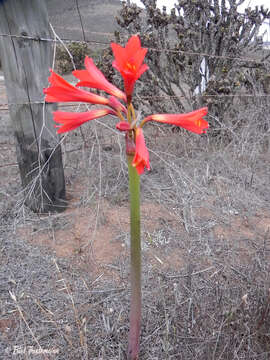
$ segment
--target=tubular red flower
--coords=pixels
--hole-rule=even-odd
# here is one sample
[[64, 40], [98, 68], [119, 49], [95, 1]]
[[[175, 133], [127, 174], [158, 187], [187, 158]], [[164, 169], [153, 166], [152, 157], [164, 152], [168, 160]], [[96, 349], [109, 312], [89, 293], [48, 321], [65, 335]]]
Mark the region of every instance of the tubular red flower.
[[116, 127], [118, 130], [123, 132], [133, 130], [130, 128], [130, 124], [129, 123], [125, 121], [120, 121], [122, 122], [118, 122], [116, 125]]
[[125, 106], [116, 98], [113, 96], [112, 95], [109, 99], [109, 103], [108, 105], [115, 110], [121, 112], [125, 112], [123, 113], [127, 114], [127, 110]]
[[141, 126], [143, 126], [146, 122], [150, 121], [154, 121], [158, 122], [163, 123], [179, 126], [188, 130], [195, 133], [200, 134], [205, 133], [209, 125], [207, 121], [203, 119], [203, 116], [207, 115], [208, 111], [207, 107], [202, 108], [189, 113], [183, 114], [157, 114], [151, 115], [147, 117], [142, 121]]
[[147, 48], [142, 48], [140, 40], [138, 36], [132, 36], [129, 40], [125, 47], [120, 46], [119, 44], [113, 43], [111, 45], [115, 58], [112, 65], [120, 72], [124, 80], [124, 85], [126, 94], [129, 101], [131, 98], [136, 80], [149, 68], [146, 64], [142, 64], [145, 56], [147, 52]]
[[67, 112], [57, 111], [53, 112], [53, 115], [54, 121], [61, 125], [56, 125], [54, 126], [58, 128], [57, 133], [62, 133], [70, 131], [75, 129], [80, 126], [84, 123], [88, 121], [102, 117], [108, 115], [108, 114], [117, 115], [115, 111], [108, 109], [96, 109], [86, 112], [79, 113], [73, 112]]
[[141, 175], [144, 171], [145, 166], [148, 170], [150, 170], [149, 157], [149, 153], [145, 143], [143, 132], [141, 128], [137, 128], [136, 131], [136, 140], [135, 138], [136, 146], [135, 153], [132, 164], [136, 169], [139, 175]]
[[76, 85], [77, 86], [89, 87], [106, 91], [107, 93], [117, 97], [125, 101], [126, 103], [126, 95], [119, 89], [108, 81], [103, 74], [95, 65], [92, 58], [86, 56], [85, 61], [85, 66], [86, 70], [76, 70], [71, 73], [80, 80]]
[[88, 103], [105, 105], [109, 105], [109, 100], [106, 98], [92, 93], [84, 90], [79, 89], [69, 83], [59, 75], [54, 72], [54, 71], [50, 70], [52, 75], [48, 78], [51, 86], [43, 90], [46, 95], [45, 100], [47, 102], [84, 102]]

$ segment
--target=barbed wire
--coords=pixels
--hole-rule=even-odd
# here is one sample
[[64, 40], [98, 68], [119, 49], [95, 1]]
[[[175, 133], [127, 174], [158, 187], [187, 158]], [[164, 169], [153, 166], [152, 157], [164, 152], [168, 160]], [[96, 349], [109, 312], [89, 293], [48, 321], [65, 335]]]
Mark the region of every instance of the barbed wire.
[[[54, 42], [59, 43], [64, 42], [71, 43], [69, 42], [82, 43], [95, 43], [103, 45], [110, 45], [110, 42], [104, 42], [92, 40], [83, 40], [62, 38], [61, 36], [61, 42], [60, 40], [56, 39], [40, 37], [40, 36], [23, 35], [15, 34], [11, 34], [1, 33], [0, 36], [3, 37], [17, 38], [20, 39], [31, 40], [39, 42]], [[90, 32], [93, 34], [100, 34], [102, 33]]]
[[[227, 98], [236, 97], [240, 98], [245, 97], [255, 97], [259, 98], [266, 97], [270, 97], [270, 94], [251, 94], [243, 93], [240, 93], [236, 94], [220, 94], [222, 95], [216, 94], [202, 94], [193, 96], [192, 98]], [[184, 96], [178, 96], [174, 95], [176, 96], [134, 96], [134, 98], [146, 100], [149, 99], [162, 100], [162, 99], [166, 100], [171, 99], [186, 99], [186, 97]]]
[[[244, 61], [249, 62], [254, 62], [265, 63], [257, 59], [245, 57], [234, 57], [222, 55], [217, 55], [198, 52], [187, 51], [179, 50], [152, 48], [150, 46], [149, 50], [163, 52], [178, 53], [196, 56], [210, 57], [214, 58]], [[102, 42], [94, 40], [80, 40], [68, 39], [46, 38], [35, 36], [24, 35], [4, 34], [0, 34], [0, 36], [30, 40], [35, 41], [46, 41], [56, 43], [66, 42], [87, 43], [93, 43], [105, 45], [110, 45], [110, 42]], [[228, 98], [233, 97], [244, 98], [263, 98], [270, 97], [270, 94], [256, 94], [238, 93], [236, 94], [199, 94], [194, 96], [194, 98]], [[159, 100], [163, 101], [171, 99], [182, 99], [186, 97], [182, 96], [170, 96], [167, 95], [163, 96], [140, 96], [138, 97], [134, 96], [134, 98], [145, 100], [152, 99]], [[39, 101], [20, 103], [4, 103], [0, 104], [0, 111], [8, 111], [10, 106], [15, 106], [35, 104], [44, 104], [44, 100]], [[61, 104], [61, 108], [68, 107], [74, 107], [74, 104]], [[110, 33], [92, 32], [92, 34], [109, 35], [114, 35]], [[84, 36], [85, 39], [85, 32], [83, 32]]]
[[[0, 111], [5, 111], [9, 110], [9, 106], [18, 106], [29, 105], [33, 105], [42, 104], [42, 105], [46, 104], [48, 105], [53, 103], [45, 103], [44, 100], [42, 101], [27, 102], [21, 103], [4, 103], [0, 104]], [[62, 104], [58, 106], [65, 108], [66, 107], [73, 107], [77, 106], [73, 103], [74, 104]]]
[[[216, 94], [217, 95], [212, 95], [202, 94], [194, 96], [193, 98], [233, 98], [251, 98], [249, 97], [256, 98], [270, 98], [270, 94], [255, 94], [240, 93], [236, 94], [224, 94], [220, 95]], [[186, 99], [185, 98], [184, 96], [136, 96], [136, 95], [132, 98], [139, 100], [146, 100], [150, 99], [159, 100], [182, 99]], [[18, 106], [29, 105], [44, 104], [44, 101], [34, 101], [34, 102], [12, 103], [4, 103], [0, 104], [0, 111], [8, 111], [10, 106]], [[59, 107], [63, 108], [70, 107], [76, 107], [77, 105], [73, 103], [72, 104], [68, 104], [58, 103]], [[79, 103], [82, 104], [87, 104], [85, 103]], [[47, 103], [45, 104], [49, 104], [51, 103]]]
[[[80, 21], [83, 36], [83, 40], [62, 38], [61, 39], [57, 38], [49, 38], [37, 36], [17, 34], [9, 34], [1, 33], [0, 36], [21, 39], [30, 40], [39, 42], [42, 41], [56, 43], [62, 43], [64, 42], [69, 43], [73, 42], [78, 43], [89, 43], [110, 46], [110, 42], [101, 41], [95, 40], [86, 40], [86, 31], [84, 30], [82, 18], [80, 13], [79, 6], [77, 0], [75, 2]], [[266, 62], [259, 59], [247, 57], [237, 57], [222, 55], [218, 55], [205, 53], [171, 49], [165, 48], [157, 48], [149, 47], [148, 49], [153, 51], [160, 52], [164, 52], [180, 54], [185, 54], [191, 56], [198, 56], [221, 59], [236, 60], [247, 62], [255, 62], [264, 63]], [[195, 95], [194, 98], [226, 98], [234, 97], [244, 98], [242, 97], [251, 98], [263, 98], [270, 97], [270, 94], [255, 94], [239, 93], [237, 94], [211, 94], [213, 95], [201, 94]], [[142, 96], [138, 97], [134, 96], [134, 98], [145, 100], [150, 99], [154, 99], [163, 101], [171, 99], [177, 99], [186, 98], [183, 96], [170, 96], [167, 95], [163, 96]], [[4, 103], [0, 104], [0, 111], [8, 111], [10, 106], [15, 106], [35, 104], [44, 104], [44, 100], [39, 101], [22, 103]], [[109, 37], [109, 36], [114, 37], [114, 33], [102, 32], [87, 31], [89, 34], [98, 35]], [[74, 107], [74, 104], [61, 104], [61, 108], [68, 107]], [[269, 25], [268, 21], [262, 22]], [[245, 15], [244, 13], [239, 15]]]
[[[262, 61], [258, 58], [242, 57], [222, 55], [210, 54], [206, 53], [189, 51], [181, 50], [177, 50], [165, 48], [160, 48], [148, 47], [148, 50], [159, 52], [163, 52], [187, 55], [192, 56], [197, 56], [221, 59], [235, 60], [247, 62], [253, 62], [263, 64], [268, 62], [266, 61]], [[94, 40], [85, 40], [71, 39], [61, 38], [61, 42], [59, 39], [45, 38], [37, 36], [24, 35], [14, 34], [10, 34], [0, 33], [0, 37], [6, 37], [22, 39], [35, 41], [39, 42], [41, 41], [57, 43], [65, 42], [70, 43], [74, 42], [75, 43], [94, 44], [110, 46], [111, 42], [105, 42]], [[91, 34], [100, 34], [107, 35], [111, 33], [105, 33], [91, 32]], [[83, 32], [84, 36], [85, 38], [85, 32]]]

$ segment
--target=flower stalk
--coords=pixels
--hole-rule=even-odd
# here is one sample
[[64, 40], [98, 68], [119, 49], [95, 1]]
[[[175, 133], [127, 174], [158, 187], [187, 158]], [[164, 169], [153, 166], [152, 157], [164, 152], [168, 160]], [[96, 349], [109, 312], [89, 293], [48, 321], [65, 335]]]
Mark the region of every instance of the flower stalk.
[[135, 167], [132, 165], [134, 154], [127, 154], [129, 181], [130, 205], [130, 255], [131, 267], [130, 271], [131, 291], [130, 323], [130, 327], [128, 339], [128, 360], [134, 360], [138, 359], [139, 353], [139, 345], [141, 322], [141, 249], [140, 226], [140, 177]]
[[[145, 141], [142, 127], [150, 121], [178, 126], [197, 134], [204, 134], [209, 126], [204, 117], [208, 111], [206, 107], [184, 114], [157, 114], [149, 115], [140, 122], [136, 116], [134, 108], [131, 102], [135, 83], [149, 67], [143, 61], [148, 49], [142, 47], [138, 36], [134, 35], [129, 40], [125, 47], [112, 43], [111, 45], [115, 58], [112, 65], [121, 73], [124, 81], [124, 92], [109, 82], [96, 66], [91, 58], [85, 57], [85, 70], [77, 70], [72, 73], [79, 81], [74, 87], [52, 70], [49, 79], [50, 86], [44, 90], [46, 102], [83, 102], [105, 106], [107, 108], [95, 109], [78, 113], [57, 111], [53, 113], [58, 134], [73, 130], [87, 122], [105, 116], [110, 115], [118, 117], [120, 121], [115, 125], [118, 130], [125, 133], [129, 180], [130, 206], [130, 252], [131, 268], [130, 272], [131, 282], [131, 294], [130, 327], [128, 339], [128, 360], [139, 360], [139, 345], [141, 322], [141, 249], [140, 226], [140, 177], [144, 172], [145, 168], [150, 170], [149, 153]], [[99, 96], [89, 91], [79, 89], [79, 87], [88, 87], [105, 91], [110, 97]]]

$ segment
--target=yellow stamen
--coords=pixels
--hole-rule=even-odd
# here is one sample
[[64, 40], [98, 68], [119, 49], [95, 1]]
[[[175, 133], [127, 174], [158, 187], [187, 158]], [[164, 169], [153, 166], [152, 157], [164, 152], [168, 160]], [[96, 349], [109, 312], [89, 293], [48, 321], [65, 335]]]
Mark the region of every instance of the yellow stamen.
[[134, 64], [130, 64], [129, 61], [126, 65], [127, 68], [132, 71], [136, 71], [136, 66]]
[[131, 102], [130, 106], [131, 104], [131, 113], [134, 121], [138, 120], [136, 118], [136, 117], [134, 108]]
[[125, 119], [122, 114], [120, 110], [118, 110], [117, 113], [118, 116], [121, 121], [125, 122]]

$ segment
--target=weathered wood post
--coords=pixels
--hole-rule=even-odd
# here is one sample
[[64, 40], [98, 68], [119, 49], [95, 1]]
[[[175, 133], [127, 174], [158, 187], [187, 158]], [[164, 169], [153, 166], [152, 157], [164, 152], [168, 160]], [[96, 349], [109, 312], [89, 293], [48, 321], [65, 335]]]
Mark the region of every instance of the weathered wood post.
[[65, 186], [61, 151], [53, 124], [51, 113], [54, 105], [44, 104], [43, 88], [48, 85], [49, 69], [52, 63], [53, 51], [51, 42], [38, 39], [47, 39], [51, 37], [45, 0], [0, 0], [0, 49], [0, 54], [6, 85], [10, 115], [15, 133], [17, 157], [25, 196], [25, 203], [34, 211], [39, 212], [62, 211], [65, 207]]

